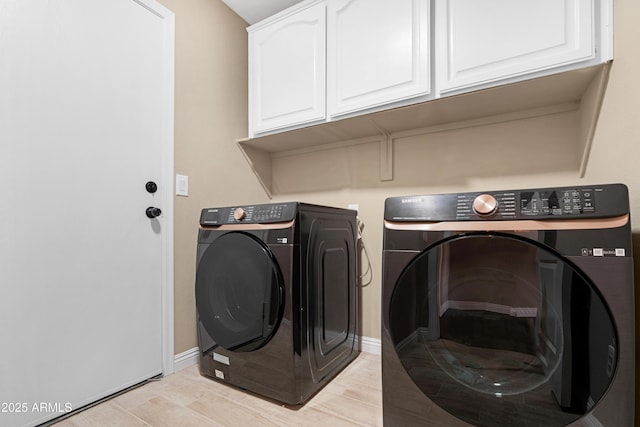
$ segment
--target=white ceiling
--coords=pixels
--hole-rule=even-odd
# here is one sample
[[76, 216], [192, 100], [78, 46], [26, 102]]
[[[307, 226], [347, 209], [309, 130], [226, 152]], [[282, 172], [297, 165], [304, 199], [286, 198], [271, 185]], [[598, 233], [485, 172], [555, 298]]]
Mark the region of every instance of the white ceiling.
[[226, 4], [237, 14], [244, 19], [247, 23], [252, 24], [256, 23], [301, 1], [302, 0], [221, 0]]

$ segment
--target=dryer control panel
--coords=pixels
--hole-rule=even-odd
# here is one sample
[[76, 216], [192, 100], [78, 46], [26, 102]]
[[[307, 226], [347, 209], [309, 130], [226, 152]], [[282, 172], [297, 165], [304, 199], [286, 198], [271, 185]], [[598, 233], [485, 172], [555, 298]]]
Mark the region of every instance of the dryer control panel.
[[478, 220], [569, 219], [614, 217], [629, 214], [628, 188], [622, 184], [607, 184], [609, 185], [585, 186], [482, 192], [473, 192], [453, 194], [443, 194], [387, 198], [385, 205], [385, 219], [389, 221], [455, 221]]
[[200, 221], [200, 225], [205, 226], [213, 226], [225, 224], [250, 224], [271, 223], [286, 222], [294, 219], [297, 211], [298, 204], [294, 202], [289, 203], [282, 203], [240, 206], [223, 207], [217, 208], [206, 208], [201, 211]]

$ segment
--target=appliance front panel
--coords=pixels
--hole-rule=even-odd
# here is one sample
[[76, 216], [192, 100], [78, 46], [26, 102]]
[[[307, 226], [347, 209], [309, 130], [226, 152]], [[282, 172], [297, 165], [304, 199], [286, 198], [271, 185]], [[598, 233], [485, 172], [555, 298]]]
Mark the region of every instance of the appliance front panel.
[[[218, 229], [201, 229], [199, 234], [198, 257], [198, 270], [196, 276], [196, 301], [198, 320], [198, 335], [200, 351], [200, 372], [209, 377], [286, 403], [297, 404], [303, 399], [298, 382], [300, 358], [294, 350], [295, 340], [294, 330], [299, 328], [296, 316], [292, 316], [292, 298], [294, 251], [293, 228], [280, 229], [237, 231], [222, 231]], [[231, 250], [231, 260], [226, 258], [210, 263], [212, 254], [209, 250], [213, 244], [230, 233], [242, 241], [241, 245], [248, 245], [249, 250], [242, 249], [238, 254]], [[273, 288], [279, 282], [284, 293], [279, 301], [280, 309], [279, 320], [272, 329], [276, 298], [266, 290]], [[270, 300], [272, 308], [259, 309], [251, 298], [256, 298], [256, 291], [264, 301]], [[225, 326], [229, 328], [239, 325], [239, 335], [235, 337], [232, 330], [219, 336], [217, 331]], [[258, 269], [252, 273], [250, 283], [246, 282], [246, 274], [243, 270], [257, 263]], [[232, 316], [236, 310], [254, 315], [246, 317]], [[225, 287], [233, 286], [236, 282], [237, 289], [226, 294]], [[240, 301], [240, 305], [226, 310], [225, 304], [229, 305]], [[237, 294], [241, 292], [255, 294], [247, 296], [248, 301], [244, 301], [243, 296]], [[263, 338], [251, 342], [257, 334]], [[267, 334], [264, 327], [255, 327], [256, 323], [266, 326]], [[228, 250], [226, 244], [217, 248]], [[212, 324], [216, 319], [221, 325]], [[255, 259], [247, 263], [247, 257]], [[272, 333], [265, 339], [270, 328]], [[274, 274], [281, 277], [276, 281]], [[252, 317], [256, 322], [248, 322]]]
[[[385, 250], [384, 257], [383, 298], [383, 381], [384, 419], [390, 425], [464, 425], [487, 426], [528, 425], [563, 426], [600, 416], [619, 425], [632, 425], [633, 404], [612, 401], [611, 392], [625, 386], [619, 376], [633, 377], [633, 334], [633, 308], [611, 295], [631, 295], [626, 301], [633, 301], [633, 289], [601, 290], [595, 285], [632, 287], [630, 248], [622, 255], [600, 256], [570, 249], [577, 262], [561, 255], [553, 247], [573, 240], [563, 232], [523, 232], [517, 233], [483, 232], [456, 233], [434, 232], [429, 233], [396, 231], [392, 243], [386, 235], [385, 246], [408, 246], [396, 251]], [[577, 243], [593, 249], [593, 242], [584, 237]], [[621, 315], [624, 328], [618, 331]], [[628, 270], [623, 278], [617, 273]], [[609, 284], [616, 276], [621, 280]]]
[[199, 261], [196, 277], [196, 295], [197, 311], [200, 325], [212, 340], [214, 345], [233, 351], [253, 351], [263, 346], [271, 339], [281, 320], [284, 302], [284, 290], [282, 274], [269, 248], [257, 238], [244, 232], [230, 232], [222, 235], [208, 245]]

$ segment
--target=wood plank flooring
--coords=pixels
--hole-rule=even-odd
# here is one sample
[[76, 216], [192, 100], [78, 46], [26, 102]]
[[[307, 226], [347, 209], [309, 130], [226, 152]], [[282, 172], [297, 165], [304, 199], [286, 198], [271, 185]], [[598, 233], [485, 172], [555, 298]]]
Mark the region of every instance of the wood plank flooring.
[[356, 359], [309, 401], [305, 405], [287, 406], [211, 380], [200, 375], [197, 366], [192, 366], [160, 380], [152, 382], [60, 421], [54, 427], [145, 427], [260, 426], [382, 426], [382, 400], [380, 355], [361, 353]]

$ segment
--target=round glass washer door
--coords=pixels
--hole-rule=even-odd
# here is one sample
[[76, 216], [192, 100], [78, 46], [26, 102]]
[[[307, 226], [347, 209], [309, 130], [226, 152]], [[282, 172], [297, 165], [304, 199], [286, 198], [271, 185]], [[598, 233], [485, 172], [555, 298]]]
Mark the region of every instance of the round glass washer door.
[[611, 384], [616, 366], [618, 342], [611, 313], [594, 285], [569, 261], [534, 241], [515, 235], [492, 233], [470, 233], [445, 240], [419, 254], [401, 275], [391, 297], [389, 313], [389, 327], [397, 355], [410, 378], [430, 400], [456, 417], [476, 426], [544, 425], [549, 427], [566, 425], [582, 417], [596, 405]]
[[244, 352], [253, 351], [265, 345], [275, 333], [280, 322], [284, 305], [284, 286], [281, 272], [272, 253], [264, 243], [252, 235], [241, 232], [229, 232], [214, 240], [205, 251], [199, 262], [196, 277], [196, 303], [199, 321], [216, 344], [228, 350]]

